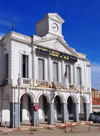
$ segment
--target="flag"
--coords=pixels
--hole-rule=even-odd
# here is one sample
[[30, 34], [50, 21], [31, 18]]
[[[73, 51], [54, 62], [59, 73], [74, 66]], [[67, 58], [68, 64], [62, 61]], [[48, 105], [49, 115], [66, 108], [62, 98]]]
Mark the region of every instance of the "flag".
[[68, 78], [66, 72], [66, 70], [63, 78], [63, 79], [61, 83], [61, 87], [62, 86], [66, 88], [69, 89], [69, 85]]

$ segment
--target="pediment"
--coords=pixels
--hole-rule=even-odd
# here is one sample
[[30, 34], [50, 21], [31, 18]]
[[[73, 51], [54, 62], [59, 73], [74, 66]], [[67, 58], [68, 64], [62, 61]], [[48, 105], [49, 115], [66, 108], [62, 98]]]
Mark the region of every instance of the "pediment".
[[64, 20], [56, 13], [47, 13], [49, 14], [45, 15], [45, 17], [48, 16], [49, 18], [53, 18], [52, 19], [57, 21], [61, 23], [64, 23]]
[[75, 56], [77, 56], [77, 55], [73, 49], [68, 46], [68, 44], [67, 44], [62, 40], [58, 38], [55, 39], [43, 41], [38, 43], [38, 45], [48, 48], [52, 49], [53, 50], [60, 51], [58, 52], [63, 52], [63, 53]]

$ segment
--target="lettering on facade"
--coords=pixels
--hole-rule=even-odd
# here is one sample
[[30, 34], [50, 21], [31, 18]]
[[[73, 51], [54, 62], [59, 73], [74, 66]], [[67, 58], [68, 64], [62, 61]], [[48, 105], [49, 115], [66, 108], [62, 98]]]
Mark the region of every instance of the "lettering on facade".
[[36, 50], [39, 52], [44, 53], [48, 55], [60, 58], [67, 60], [69, 60], [77, 62], [77, 57], [66, 54], [56, 51], [49, 49], [41, 47], [38, 47]]

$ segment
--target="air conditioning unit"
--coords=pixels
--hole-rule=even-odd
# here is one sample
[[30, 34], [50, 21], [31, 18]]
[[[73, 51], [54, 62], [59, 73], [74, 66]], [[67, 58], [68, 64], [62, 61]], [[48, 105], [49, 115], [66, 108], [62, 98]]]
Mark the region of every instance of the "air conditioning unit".
[[3, 84], [6, 85], [8, 84], [8, 79], [6, 77], [3, 81]]

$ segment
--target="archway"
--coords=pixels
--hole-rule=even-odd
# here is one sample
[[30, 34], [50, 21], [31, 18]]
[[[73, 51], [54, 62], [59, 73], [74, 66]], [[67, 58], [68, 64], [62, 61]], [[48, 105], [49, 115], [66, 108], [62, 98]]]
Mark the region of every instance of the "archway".
[[55, 114], [55, 120], [61, 120], [62, 117], [61, 112], [61, 100], [59, 96], [56, 96], [54, 100], [54, 104]]
[[41, 95], [39, 99], [39, 107], [40, 105], [39, 114], [39, 121], [41, 122], [48, 121], [48, 115], [47, 114], [48, 110], [47, 99], [45, 95]]
[[20, 100], [20, 122], [25, 123], [30, 123], [31, 121], [31, 99], [29, 95], [28, 94], [24, 94], [24, 96], [23, 94]]
[[73, 107], [74, 109], [73, 100], [70, 95], [67, 100], [68, 105], [67, 106], [69, 118], [70, 119], [68, 120], [73, 119], [74, 115], [72, 114], [74, 114]]

